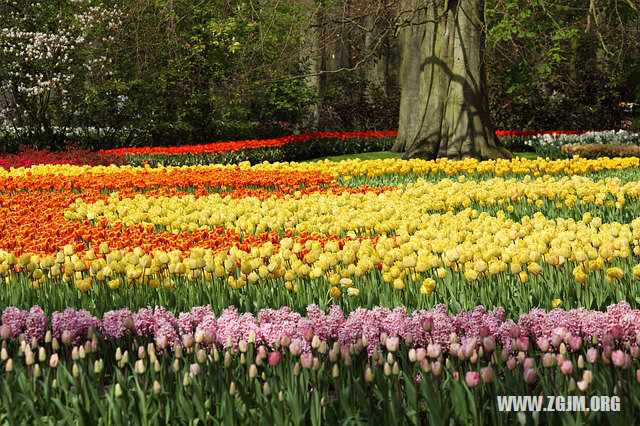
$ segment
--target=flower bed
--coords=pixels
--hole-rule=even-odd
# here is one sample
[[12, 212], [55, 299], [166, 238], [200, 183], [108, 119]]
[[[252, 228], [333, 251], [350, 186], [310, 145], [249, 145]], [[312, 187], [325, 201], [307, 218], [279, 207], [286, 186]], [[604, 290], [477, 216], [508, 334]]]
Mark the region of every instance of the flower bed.
[[[0, 383], [6, 388], [0, 403], [0, 417], [11, 424], [13, 413], [25, 413], [25, 422], [43, 417], [69, 423], [86, 416], [120, 422], [122, 413], [132, 413], [152, 423], [170, 413], [178, 424], [198, 416], [213, 424], [232, 417], [236, 421], [308, 422], [351, 419], [390, 423], [443, 419], [448, 422], [514, 423], [517, 414], [499, 414], [495, 407], [497, 395], [618, 395], [621, 409], [614, 420], [627, 422], [640, 407], [638, 399], [640, 283], [640, 158], [623, 158], [487, 161], [361, 160], [166, 167], [44, 165], [0, 171], [0, 362]], [[593, 423], [604, 420], [601, 413], [572, 413], [574, 421]]]
[[[613, 413], [578, 412], [579, 420], [594, 422], [604, 418], [625, 420], [634, 409], [631, 397], [640, 390], [640, 346], [640, 311], [630, 309], [626, 302], [610, 306], [606, 312], [589, 311], [583, 308], [569, 311], [535, 309], [521, 316], [518, 322], [504, 321], [504, 309], [487, 312], [482, 306], [450, 317], [444, 305], [408, 314], [405, 308], [358, 310], [346, 317], [336, 305], [327, 314], [314, 305], [308, 306], [306, 318], [286, 308], [259, 311], [257, 318], [228, 307], [218, 319], [208, 305], [175, 315], [158, 307], [132, 312], [127, 309], [105, 313], [102, 322], [86, 311], [54, 312], [49, 323], [41, 308], [34, 306], [28, 312], [11, 307], [4, 310], [0, 334], [4, 340], [0, 356], [4, 362], [3, 382], [11, 397], [3, 400], [8, 413], [27, 409], [26, 402], [55, 398], [58, 404], [42, 404], [41, 413], [57, 418], [85, 413], [122, 420], [120, 410], [146, 418], [151, 415], [161, 416], [166, 409], [175, 421], [190, 421], [196, 412], [202, 420], [219, 421], [232, 417], [239, 421], [271, 420], [276, 413], [282, 421], [318, 421], [331, 417], [342, 418], [353, 417], [390, 423], [409, 421], [417, 416], [445, 421], [468, 422], [482, 417], [484, 424], [499, 421], [517, 413], [500, 414], [485, 407], [499, 395], [523, 395], [540, 392], [559, 395], [596, 395], [613, 393]], [[591, 398], [584, 397], [583, 407], [594, 407]], [[143, 408], [135, 403], [145, 394]], [[553, 420], [553, 414], [546, 412], [546, 421]], [[84, 389], [83, 393], [73, 392], [72, 388]]]

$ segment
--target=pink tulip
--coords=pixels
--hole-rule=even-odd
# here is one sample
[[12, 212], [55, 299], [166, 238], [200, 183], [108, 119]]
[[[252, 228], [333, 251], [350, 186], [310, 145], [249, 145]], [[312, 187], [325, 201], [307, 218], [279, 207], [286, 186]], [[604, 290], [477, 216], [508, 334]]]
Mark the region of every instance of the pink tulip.
[[561, 365], [561, 370], [563, 375], [568, 375], [573, 373], [573, 365], [571, 361], [569, 360], [565, 360]]
[[536, 382], [538, 378], [537, 374], [534, 368], [525, 368], [523, 376], [524, 376], [524, 381], [531, 384]]
[[553, 354], [549, 353], [545, 353], [542, 358], [542, 363], [544, 367], [552, 367], [554, 366], [556, 362], [556, 358]]
[[442, 346], [439, 344], [434, 344], [430, 343], [427, 347], [427, 354], [430, 358], [434, 359], [439, 357], [442, 353]]
[[494, 350], [495, 350], [496, 345], [495, 338], [492, 336], [488, 336], [483, 338], [483, 346], [485, 351], [490, 352]]
[[470, 387], [474, 387], [478, 385], [480, 380], [480, 374], [476, 371], [468, 371], [465, 375], [465, 380], [466, 384]]
[[546, 337], [539, 337], [536, 342], [538, 346], [542, 352], [547, 352], [549, 348], [549, 339]]
[[277, 351], [273, 351], [269, 353], [268, 357], [268, 361], [269, 365], [273, 367], [277, 366], [280, 362], [281, 358], [281, 353]]
[[292, 356], [298, 356], [301, 354], [302, 350], [300, 343], [297, 339], [291, 342], [289, 346], [289, 350]]
[[598, 357], [598, 350], [595, 348], [589, 348], [587, 351], [586, 357], [588, 362], [593, 364], [594, 363], [597, 361]]
[[397, 337], [388, 337], [385, 344], [386, 348], [389, 352], [394, 352], [398, 350], [399, 346], [399, 338]]
[[579, 336], [572, 336], [569, 340], [569, 344], [572, 350], [573, 351], [577, 351], [581, 348], [582, 344], [582, 338]]
[[313, 366], [313, 357], [312, 353], [308, 352], [305, 353], [300, 356], [300, 360], [301, 364], [304, 369], [311, 369]]
[[433, 325], [433, 320], [430, 316], [423, 321], [423, 327], [424, 331], [428, 333], [431, 332]]
[[530, 342], [528, 338], [522, 336], [517, 339], [516, 343], [519, 350], [525, 352], [529, 350]]
[[617, 351], [613, 351], [611, 355], [611, 360], [616, 367], [622, 367], [624, 364], [625, 359], [624, 358], [625, 353], [618, 349]]
[[12, 333], [11, 328], [10, 326], [5, 324], [0, 327], [0, 337], [5, 340], [10, 338]]
[[481, 369], [480, 373], [483, 383], [492, 383], [494, 379], [494, 375], [493, 370], [490, 366], [488, 366]]
[[529, 357], [525, 359], [523, 363], [523, 368], [527, 369], [528, 368], [533, 368], [535, 367], [535, 363], [533, 358]]

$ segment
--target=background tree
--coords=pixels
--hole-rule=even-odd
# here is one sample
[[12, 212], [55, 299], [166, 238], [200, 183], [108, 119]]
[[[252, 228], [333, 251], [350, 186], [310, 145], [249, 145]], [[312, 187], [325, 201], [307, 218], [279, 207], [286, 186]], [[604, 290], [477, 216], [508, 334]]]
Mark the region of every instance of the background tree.
[[418, 157], [432, 159], [438, 157], [457, 159], [472, 157], [483, 159], [503, 157], [507, 159], [511, 155], [496, 142], [490, 115], [484, 55], [485, 51], [484, 0], [434, 1], [405, 0], [399, 15], [400, 19], [407, 15], [406, 21], [401, 23], [402, 62], [400, 68], [402, 93], [400, 111], [398, 139], [392, 150], [406, 153], [404, 158]]

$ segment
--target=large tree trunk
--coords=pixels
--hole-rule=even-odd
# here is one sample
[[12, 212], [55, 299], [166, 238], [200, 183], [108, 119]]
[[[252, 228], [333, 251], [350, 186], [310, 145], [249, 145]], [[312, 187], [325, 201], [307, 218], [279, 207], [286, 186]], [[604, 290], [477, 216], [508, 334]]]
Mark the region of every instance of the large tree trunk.
[[363, 71], [363, 75], [366, 82], [365, 95], [370, 102], [375, 102], [374, 97], [380, 93], [385, 96], [389, 96], [389, 41], [387, 36], [382, 36], [379, 29], [376, 25], [374, 17], [367, 18], [367, 30], [364, 36], [364, 54], [371, 54], [371, 57], [365, 66]]
[[305, 19], [302, 23], [301, 36], [300, 62], [302, 70], [305, 73], [304, 84], [314, 98], [311, 104], [307, 109], [307, 113], [303, 119], [302, 126], [304, 131], [317, 131], [319, 122], [319, 111], [318, 98], [320, 94], [321, 86], [322, 56], [319, 43], [320, 31], [319, 21], [317, 11], [316, 0], [301, 0]]
[[512, 155], [498, 143], [490, 120], [484, 58], [485, 41], [484, 24], [484, 0], [438, 0], [432, 1], [418, 0], [404, 0], [404, 10], [420, 11], [413, 16], [413, 25], [405, 26], [401, 33], [402, 59], [400, 72], [401, 100], [398, 138], [392, 150], [405, 153], [404, 158], [420, 158], [431, 159], [442, 157], [457, 159], [472, 157], [481, 159], [508, 158]]

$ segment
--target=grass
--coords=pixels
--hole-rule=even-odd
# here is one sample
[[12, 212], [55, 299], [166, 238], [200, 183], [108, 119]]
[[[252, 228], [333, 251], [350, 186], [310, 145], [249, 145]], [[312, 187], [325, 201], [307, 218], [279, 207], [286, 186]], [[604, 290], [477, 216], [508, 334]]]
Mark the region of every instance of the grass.
[[[397, 158], [401, 158], [404, 153], [396, 153], [388, 151], [379, 151], [375, 152], [369, 152], [365, 153], [341, 155], [337, 156], [322, 157], [306, 161], [307, 162], [314, 162], [328, 160], [336, 162], [355, 159], [366, 160]], [[533, 152], [517, 152], [513, 154], [518, 157], [529, 159], [535, 159], [539, 156]]]

